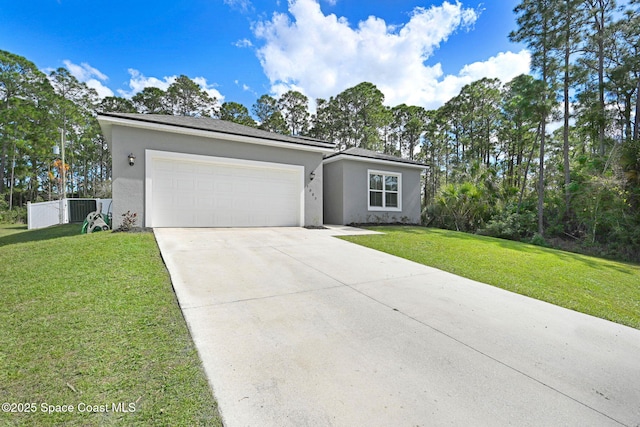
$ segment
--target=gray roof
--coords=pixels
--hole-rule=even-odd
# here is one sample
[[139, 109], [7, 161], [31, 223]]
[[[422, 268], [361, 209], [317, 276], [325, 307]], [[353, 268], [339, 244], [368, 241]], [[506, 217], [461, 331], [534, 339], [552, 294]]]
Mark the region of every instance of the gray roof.
[[364, 158], [379, 160], [382, 160], [419, 166], [428, 166], [416, 161], [395, 156], [381, 153], [370, 150], [359, 148], [354, 147], [348, 149], [331, 154], [326, 156], [325, 159], [328, 159], [336, 156], [343, 155]]
[[101, 113], [100, 116], [120, 118], [150, 123], [154, 123], [198, 130], [210, 131], [227, 134], [251, 137], [315, 147], [333, 149], [335, 144], [320, 140], [307, 137], [300, 137], [280, 134], [259, 129], [223, 120], [206, 117], [176, 116], [172, 115], [143, 114], [124, 113]]

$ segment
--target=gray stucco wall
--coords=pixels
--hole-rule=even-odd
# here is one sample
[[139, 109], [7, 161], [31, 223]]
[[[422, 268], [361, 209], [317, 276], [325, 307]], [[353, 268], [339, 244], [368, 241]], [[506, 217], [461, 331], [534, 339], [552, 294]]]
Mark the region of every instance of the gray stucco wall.
[[337, 161], [324, 165], [323, 179], [324, 221], [327, 224], [345, 224], [343, 217], [344, 211], [343, 173], [343, 162]]
[[[331, 174], [333, 169], [341, 166], [342, 184], [342, 224], [359, 223], [392, 223], [397, 222], [417, 224], [420, 220], [421, 201], [420, 196], [420, 170], [418, 169], [392, 165], [343, 159], [325, 165], [325, 175]], [[399, 173], [402, 173], [402, 211], [368, 211], [368, 173], [369, 169]], [[332, 210], [325, 207], [325, 213]], [[324, 179], [334, 179], [328, 177]]]
[[[322, 153], [213, 139], [196, 136], [134, 128], [114, 125], [112, 129], [112, 161], [113, 181], [112, 185], [114, 229], [120, 225], [123, 213], [129, 211], [138, 213], [138, 226], [145, 225], [145, 196], [144, 192], [145, 170], [145, 153], [146, 149], [268, 162], [286, 164], [302, 165], [305, 169], [304, 174], [305, 183], [304, 194], [304, 225], [323, 225], [323, 196], [322, 192], [323, 182]], [[127, 159], [129, 153], [133, 153], [136, 157], [135, 166], [129, 166]], [[310, 181], [309, 176], [312, 171], [316, 174], [314, 180]]]

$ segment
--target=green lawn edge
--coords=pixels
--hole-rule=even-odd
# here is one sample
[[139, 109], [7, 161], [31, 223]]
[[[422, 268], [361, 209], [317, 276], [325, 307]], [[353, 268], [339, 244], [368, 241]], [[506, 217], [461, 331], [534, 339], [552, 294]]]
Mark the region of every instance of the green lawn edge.
[[[36, 411], [29, 413], [0, 412], [0, 425], [24, 426], [39, 425], [89, 426], [122, 425], [222, 426], [216, 403], [173, 290], [169, 276], [152, 233], [115, 233], [107, 232], [79, 235], [81, 225], [74, 224], [29, 231], [17, 226], [0, 225], [0, 291], [4, 297], [0, 309], [0, 392], [2, 403], [26, 404]], [[46, 413], [47, 406], [74, 406], [74, 413]]]
[[366, 228], [385, 234], [373, 235], [343, 236], [342, 239], [510, 291], [635, 328], [640, 330], [640, 265], [603, 259], [507, 240], [440, 229], [412, 226], [374, 226]]

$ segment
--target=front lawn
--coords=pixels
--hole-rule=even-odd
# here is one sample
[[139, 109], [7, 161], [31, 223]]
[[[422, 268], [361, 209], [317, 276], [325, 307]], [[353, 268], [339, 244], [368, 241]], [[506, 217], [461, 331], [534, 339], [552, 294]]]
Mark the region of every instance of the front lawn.
[[381, 226], [370, 229], [386, 233], [382, 235], [367, 235], [342, 237], [346, 240], [475, 280], [581, 312], [640, 329], [640, 265], [612, 261], [511, 241], [445, 230], [420, 227]]
[[156, 425], [169, 426], [222, 425], [218, 412], [195, 348], [174, 295], [169, 278], [152, 233], [99, 233], [79, 235], [81, 225], [75, 224], [28, 231], [18, 226], [0, 225], [0, 293], [2, 297], [0, 308], [0, 403], [15, 403], [0, 412], [0, 425], [57, 425], [80, 426], [126, 425]]

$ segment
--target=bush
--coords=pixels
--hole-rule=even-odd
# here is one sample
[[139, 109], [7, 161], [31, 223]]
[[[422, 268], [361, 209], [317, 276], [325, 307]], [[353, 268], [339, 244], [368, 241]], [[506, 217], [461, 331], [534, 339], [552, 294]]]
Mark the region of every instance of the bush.
[[530, 243], [537, 246], [550, 247], [550, 246], [542, 235], [541, 235], [537, 233], [530, 239], [529, 243]]
[[137, 221], [137, 213], [132, 213], [128, 211], [122, 215], [122, 221], [120, 226], [114, 231], [121, 232], [126, 232], [130, 231], [134, 228]]
[[9, 224], [27, 224], [27, 211], [26, 207], [13, 207], [10, 211], [8, 203], [4, 200], [0, 198], [0, 223]]
[[507, 208], [492, 217], [483, 229], [478, 230], [478, 234], [519, 241], [533, 236], [537, 227], [536, 218], [536, 213], [531, 211], [524, 211], [516, 212], [511, 209]]
[[485, 192], [483, 188], [472, 183], [467, 182], [460, 184], [448, 184], [442, 188], [432, 204], [428, 205], [423, 214], [423, 223], [442, 228], [468, 232], [474, 232], [485, 223], [490, 216], [490, 207], [485, 197]]

